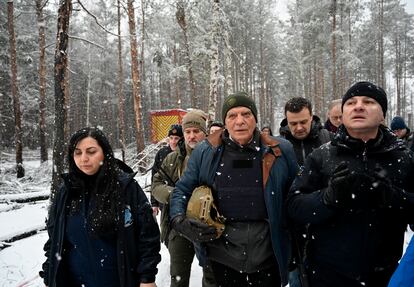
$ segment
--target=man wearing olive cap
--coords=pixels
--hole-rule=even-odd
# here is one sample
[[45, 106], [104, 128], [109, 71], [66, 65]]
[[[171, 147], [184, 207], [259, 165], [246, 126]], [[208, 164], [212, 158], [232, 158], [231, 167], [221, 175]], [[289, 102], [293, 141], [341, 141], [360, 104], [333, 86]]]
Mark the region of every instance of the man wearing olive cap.
[[[173, 228], [194, 242], [202, 243], [207, 249], [207, 256], [211, 263], [218, 286], [282, 286], [287, 285], [288, 265], [290, 254], [290, 244], [285, 222], [284, 202], [289, 188], [298, 169], [292, 145], [284, 139], [263, 134], [257, 129], [257, 109], [255, 103], [246, 93], [241, 92], [229, 96], [223, 101], [222, 116], [225, 127], [224, 131], [213, 133], [196, 147], [189, 160], [186, 171], [176, 185], [170, 201], [170, 215]], [[207, 185], [212, 188], [215, 203], [219, 211], [226, 219], [224, 233], [217, 239], [216, 228], [186, 216], [186, 209], [193, 190], [200, 185]]]

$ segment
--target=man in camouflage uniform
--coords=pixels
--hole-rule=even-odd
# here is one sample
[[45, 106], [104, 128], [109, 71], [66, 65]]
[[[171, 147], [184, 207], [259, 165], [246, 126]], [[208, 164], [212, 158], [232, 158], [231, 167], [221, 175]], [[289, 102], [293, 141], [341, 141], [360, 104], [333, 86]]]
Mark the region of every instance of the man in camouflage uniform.
[[[174, 188], [175, 184], [180, 178], [186, 167], [189, 158], [196, 145], [206, 137], [206, 117], [203, 111], [197, 110], [192, 110], [184, 116], [182, 123], [184, 134], [184, 142], [182, 139], [178, 144], [178, 148], [173, 152], [167, 155], [158, 171], [154, 176], [152, 184], [152, 194], [158, 201], [164, 205], [161, 217], [161, 241], [165, 243], [168, 248], [170, 255], [170, 264], [171, 286], [176, 287], [189, 287], [189, 282], [192, 262], [196, 251], [193, 243], [174, 230], [170, 230], [168, 214], [169, 212], [169, 201], [170, 195]], [[203, 278], [202, 287], [215, 286], [214, 277], [208, 266], [203, 266]]]

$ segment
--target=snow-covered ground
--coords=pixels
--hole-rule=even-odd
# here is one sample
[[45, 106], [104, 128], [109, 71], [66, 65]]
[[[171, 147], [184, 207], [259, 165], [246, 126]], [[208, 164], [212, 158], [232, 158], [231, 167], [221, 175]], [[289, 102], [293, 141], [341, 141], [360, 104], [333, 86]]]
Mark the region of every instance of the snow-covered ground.
[[[25, 161], [26, 177], [22, 180], [16, 180], [10, 170], [14, 164], [8, 154], [3, 153], [0, 157], [0, 249], [9, 244], [9, 246], [0, 250], [0, 287], [37, 287], [44, 286], [38, 274], [44, 259], [43, 245], [47, 239], [47, 234], [44, 228], [47, 214], [48, 200], [41, 200], [29, 203], [18, 203], [20, 199], [48, 194], [50, 190], [49, 180], [51, 164], [41, 166], [36, 157]], [[162, 244], [161, 254], [162, 260], [158, 266], [159, 271], [156, 280], [158, 287], [166, 287], [170, 285], [169, 270], [169, 252]], [[201, 287], [202, 272], [195, 258], [192, 267], [192, 273], [190, 287]], [[6, 240], [23, 233], [34, 233], [30, 236], [7, 244]], [[136, 177], [142, 188], [149, 185], [149, 175]], [[407, 245], [413, 233], [408, 230], [405, 240]]]
[[[0, 157], [0, 248], [9, 245], [0, 251], [0, 287], [40, 287], [44, 285], [38, 274], [45, 259], [43, 250], [43, 246], [47, 238], [47, 233], [44, 229], [47, 214], [48, 200], [44, 200], [28, 203], [15, 202], [28, 197], [44, 195], [50, 193], [50, 184], [49, 184], [51, 164], [41, 166], [37, 156], [32, 156], [31, 151], [24, 155], [24, 166], [26, 170], [26, 178], [18, 181], [10, 171], [13, 165], [12, 153], [8, 154], [3, 152]], [[161, 250], [162, 260], [158, 266], [159, 270], [156, 279], [157, 287], [165, 287], [170, 285], [169, 266], [169, 253], [163, 244]], [[193, 262], [190, 287], [201, 287], [202, 272], [195, 257]], [[17, 235], [30, 232], [34, 234], [26, 238], [9, 243], [4, 242]], [[141, 176], [136, 178], [142, 188], [149, 185], [149, 176]]]
[[[42, 280], [38, 277], [38, 273], [45, 259], [43, 249], [43, 245], [47, 239], [47, 233], [43, 230], [34, 235], [24, 239], [13, 242], [10, 246], [0, 251], [0, 287], [20, 287], [27, 286], [37, 287], [44, 286]], [[46, 215], [46, 201], [35, 205], [35, 208], [29, 209], [22, 209], [15, 221], [16, 212], [10, 212], [10, 217], [0, 213], [0, 233], [3, 237], [4, 232], [14, 221], [15, 225], [14, 231], [19, 230], [24, 231], [30, 229], [37, 218], [41, 218], [36, 224], [43, 222]], [[169, 253], [163, 244], [161, 247], [161, 255], [162, 259], [158, 267], [158, 273], [156, 282], [159, 287], [170, 286], [169, 265]], [[197, 261], [195, 258], [192, 266], [191, 287], [197, 287], [201, 286], [202, 273]], [[28, 221], [21, 221], [24, 217]], [[31, 217], [35, 218], [32, 221]]]

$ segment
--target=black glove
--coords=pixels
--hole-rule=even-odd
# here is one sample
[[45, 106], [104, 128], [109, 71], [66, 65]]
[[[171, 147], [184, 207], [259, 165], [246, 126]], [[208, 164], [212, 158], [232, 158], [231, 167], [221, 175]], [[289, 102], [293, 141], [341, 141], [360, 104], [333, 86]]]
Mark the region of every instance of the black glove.
[[171, 223], [173, 228], [178, 232], [191, 241], [196, 242], [206, 242], [214, 240], [217, 236], [215, 227], [206, 224], [196, 219], [189, 218], [184, 215], [178, 215], [172, 219]]
[[349, 191], [349, 185], [350, 183], [348, 178], [351, 174], [348, 167], [346, 163], [342, 162], [336, 167], [333, 173], [328, 186], [323, 192], [322, 197], [323, 202], [328, 206], [336, 207], [347, 206], [349, 201], [352, 199], [351, 193]]
[[368, 176], [364, 174], [359, 173], [351, 172], [345, 162], [341, 162], [335, 169], [330, 180], [327, 188], [323, 191], [322, 198], [323, 202], [327, 205], [333, 207], [341, 208], [350, 207], [352, 201], [356, 201], [360, 200], [361, 195], [362, 191], [367, 190], [372, 183], [372, 179]]
[[373, 179], [373, 206], [383, 208], [389, 207], [397, 203], [398, 205], [399, 199], [403, 198], [403, 190], [395, 186], [389, 178], [388, 178], [385, 170], [379, 167], [374, 168]]

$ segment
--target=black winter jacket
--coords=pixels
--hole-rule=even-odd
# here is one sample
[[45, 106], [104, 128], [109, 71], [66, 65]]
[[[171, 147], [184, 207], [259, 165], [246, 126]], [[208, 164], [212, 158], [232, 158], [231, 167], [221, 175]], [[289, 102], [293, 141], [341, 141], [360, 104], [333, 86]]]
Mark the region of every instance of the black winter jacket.
[[319, 117], [313, 115], [312, 123], [310, 133], [305, 139], [301, 140], [297, 139], [293, 137], [288, 126], [288, 123], [286, 118], [281, 122], [279, 131], [280, 135], [292, 143], [298, 163], [302, 167], [306, 158], [312, 151], [320, 146], [325, 143], [329, 142], [333, 138], [333, 134], [327, 130], [323, 128]]
[[407, 127], [407, 131], [405, 136], [401, 138], [408, 148], [410, 148], [413, 152], [414, 150], [414, 133], [408, 128]]
[[[304, 170], [296, 178], [290, 190], [288, 198], [288, 212], [293, 221], [299, 224], [310, 224], [310, 235], [306, 252], [307, 260], [310, 270], [319, 270], [330, 277], [336, 286], [345, 286], [339, 278], [350, 278], [361, 281], [373, 279], [376, 273], [384, 271], [388, 274], [380, 286], [386, 286], [390, 275], [396, 266], [402, 254], [404, 235], [408, 223], [414, 220], [414, 168], [413, 153], [386, 127], [380, 126], [377, 138], [365, 142], [350, 137], [342, 124], [334, 139], [313, 152], [306, 160]], [[391, 205], [384, 207], [376, 204], [376, 194], [368, 189], [350, 190], [351, 193], [363, 194], [356, 203], [348, 208], [338, 209], [327, 207], [322, 201], [322, 195], [328, 184], [334, 170], [340, 162], [345, 162], [351, 171], [369, 175], [375, 170], [380, 170], [390, 181], [394, 188], [396, 197]], [[374, 181], [371, 186], [376, 186]]]
[[[147, 198], [141, 188], [133, 178], [132, 170], [128, 167], [130, 174], [122, 173], [119, 178], [122, 188], [125, 193], [125, 209], [121, 211], [120, 217], [125, 219], [125, 221], [120, 221], [120, 225], [118, 229], [116, 241], [118, 271], [121, 287], [134, 287], [139, 286], [139, 283], [148, 283], [155, 282], [155, 276], [157, 273], [157, 264], [161, 261], [160, 250], [160, 235], [158, 226], [152, 214], [152, 210]], [[65, 267], [65, 240], [64, 240], [66, 216], [68, 212], [65, 212], [68, 201], [68, 193], [70, 193], [70, 186], [69, 175], [63, 175], [64, 183], [56, 195], [53, 201], [50, 209], [47, 223], [47, 227], [49, 238], [44, 247], [45, 255], [47, 259], [43, 265], [40, 275], [43, 279], [46, 286], [51, 287], [67, 287], [67, 281]], [[128, 208], [132, 213], [132, 221], [125, 212]], [[125, 170], [126, 165], [122, 166]]]

